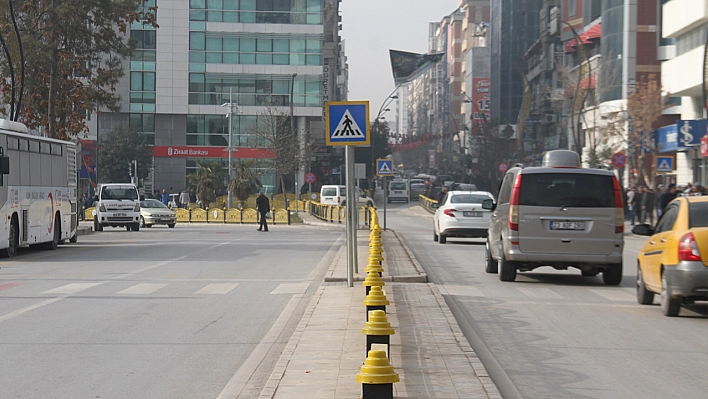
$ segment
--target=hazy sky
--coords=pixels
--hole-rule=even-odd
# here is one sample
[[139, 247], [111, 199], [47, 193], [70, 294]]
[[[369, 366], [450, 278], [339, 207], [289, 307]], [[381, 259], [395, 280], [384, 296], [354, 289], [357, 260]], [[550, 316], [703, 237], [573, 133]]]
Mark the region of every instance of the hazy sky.
[[428, 46], [428, 22], [440, 22], [443, 17], [453, 12], [459, 6], [459, 0], [342, 0], [340, 7], [343, 28], [340, 34], [345, 43], [345, 52], [348, 58], [349, 72], [349, 101], [369, 100], [370, 104], [370, 117], [374, 119], [382, 103], [395, 89], [388, 50], [392, 49], [426, 54]]

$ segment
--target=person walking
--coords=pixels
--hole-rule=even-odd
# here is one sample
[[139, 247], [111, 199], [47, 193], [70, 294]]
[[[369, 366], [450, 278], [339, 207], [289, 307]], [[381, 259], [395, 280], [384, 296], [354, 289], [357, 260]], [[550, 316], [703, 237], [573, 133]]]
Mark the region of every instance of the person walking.
[[630, 187], [626, 194], [626, 199], [627, 211], [625, 219], [634, 225], [635, 211], [634, 204], [634, 200], [636, 193], [634, 187]]
[[182, 191], [179, 198], [181, 206], [181, 207], [186, 208], [187, 208], [190, 203], [190, 197], [189, 193], [186, 189]]
[[256, 206], [257, 210], [260, 215], [260, 223], [259, 227], [256, 231], [260, 231], [269, 232], [266, 217], [267, 213], [270, 212], [270, 206], [269, 199], [265, 196], [263, 191], [260, 191], [258, 196], [256, 199]]
[[641, 219], [642, 223], [648, 223], [653, 226], [654, 222], [654, 212], [656, 195], [652, 189], [645, 186], [644, 189], [644, 193], [642, 199], [642, 215]]
[[166, 189], [163, 189], [162, 192], [161, 198], [161, 202], [166, 206], [169, 204], [170, 198], [169, 194], [168, 194]]
[[659, 196], [658, 203], [658, 207], [657, 211], [663, 214], [663, 212], [671, 201], [676, 198], [679, 193], [676, 185], [672, 183], [668, 185], [667, 189]]
[[634, 211], [632, 215], [632, 219], [630, 220], [632, 227], [637, 223], [641, 223], [641, 211], [642, 211], [641, 207], [643, 195], [643, 186], [638, 186], [636, 190], [634, 197], [633, 195], [632, 206]]

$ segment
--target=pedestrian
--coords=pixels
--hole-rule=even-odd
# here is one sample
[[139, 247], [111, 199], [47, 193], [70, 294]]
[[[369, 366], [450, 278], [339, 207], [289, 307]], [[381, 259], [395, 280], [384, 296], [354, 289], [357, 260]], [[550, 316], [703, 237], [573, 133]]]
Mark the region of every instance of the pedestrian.
[[169, 203], [170, 199], [170, 197], [166, 189], [164, 189], [163, 188], [161, 197], [161, 201], [166, 207]]
[[259, 227], [256, 231], [260, 231], [269, 232], [268, 227], [266, 219], [267, 219], [267, 215], [270, 211], [270, 206], [269, 199], [265, 196], [263, 191], [260, 191], [258, 196], [256, 200], [256, 204], [257, 210], [260, 215], [260, 223]]
[[189, 193], [186, 189], [181, 192], [179, 199], [182, 207], [187, 208], [190, 203], [190, 197]]
[[691, 188], [691, 191], [684, 195], [689, 196], [698, 196], [705, 195], [704, 192], [705, 191], [703, 187], [700, 183], [701, 182], [694, 182]]
[[654, 212], [656, 195], [652, 189], [646, 186], [644, 188], [644, 193], [642, 199], [642, 218], [641, 216], [642, 223], [649, 223], [650, 225], [654, 225]]
[[671, 183], [663, 193], [659, 196], [658, 203], [658, 207], [657, 211], [663, 214], [663, 212], [671, 201], [676, 198], [679, 192], [675, 184]]
[[438, 203], [439, 204], [443, 199], [447, 193], [448, 190], [447, 187], [443, 187], [440, 191], [436, 196], [437, 197], [436, 199]]
[[630, 220], [632, 227], [637, 223], [641, 223], [641, 207], [643, 195], [643, 186], [638, 186], [635, 192], [632, 203], [633, 210], [632, 219]]
[[630, 187], [626, 194], [626, 202], [628, 211], [627, 212], [626, 217], [625, 219], [629, 221], [633, 226], [634, 224], [635, 213], [634, 202], [634, 198], [636, 194], [634, 187]]
[[79, 216], [81, 221], [85, 221], [85, 211], [87, 208], [86, 204], [88, 200], [88, 194], [84, 193], [80, 203], [80, 212]]

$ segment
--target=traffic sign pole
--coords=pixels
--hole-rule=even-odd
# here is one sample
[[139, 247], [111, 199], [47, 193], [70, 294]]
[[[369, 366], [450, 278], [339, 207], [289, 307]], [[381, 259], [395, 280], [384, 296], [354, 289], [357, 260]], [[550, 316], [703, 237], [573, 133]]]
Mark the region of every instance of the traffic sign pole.
[[354, 148], [348, 144], [345, 148], [346, 178], [346, 188], [347, 192], [346, 209], [346, 227], [348, 235], [347, 248], [348, 256], [347, 279], [348, 287], [353, 287], [353, 275], [357, 272], [358, 266], [356, 253], [357, 249], [355, 217], [357, 197], [356, 197], [354, 181], [355, 180], [354, 171]]

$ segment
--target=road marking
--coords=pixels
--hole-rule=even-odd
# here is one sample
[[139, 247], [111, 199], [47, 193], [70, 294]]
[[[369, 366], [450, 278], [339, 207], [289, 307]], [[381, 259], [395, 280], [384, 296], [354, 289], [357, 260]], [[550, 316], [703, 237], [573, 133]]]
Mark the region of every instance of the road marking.
[[101, 282], [97, 283], [73, 283], [42, 292], [42, 294], [74, 294], [83, 290], [102, 284]]
[[218, 284], [209, 284], [196, 292], [194, 293], [197, 295], [223, 295], [228, 293], [239, 285], [238, 283], [234, 284]]
[[0, 317], [0, 322], [2, 322], [32, 310], [58, 301], [64, 299], [63, 297], [58, 297], [56, 298], [52, 298], [26, 307], [7, 314]]
[[289, 319], [296, 309], [299, 301], [303, 298], [302, 295], [294, 295], [283, 310], [280, 315], [266, 335], [263, 338], [245, 361], [232, 377], [218, 396], [217, 399], [234, 399], [238, 398], [241, 392], [272, 346], [277, 340], [278, 337], [286, 326]]
[[636, 301], [636, 296], [625, 292], [621, 290], [613, 289], [590, 289], [589, 291], [594, 293], [607, 299], [613, 301], [632, 301], [632, 302]]
[[458, 296], [469, 296], [482, 297], [487, 296], [477, 288], [472, 286], [450, 285], [442, 285], [438, 286], [439, 290], [444, 294]]
[[531, 288], [517, 287], [517, 289], [523, 293], [531, 298], [542, 299], [562, 299], [563, 297], [550, 289], [546, 288]]
[[309, 286], [309, 283], [286, 283], [278, 285], [274, 290], [270, 292], [271, 295], [276, 294], [304, 294]]
[[146, 295], [151, 294], [162, 288], [166, 287], [169, 284], [145, 283], [140, 283], [121, 291], [117, 294], [136, 295]]
[[28, 283], [24, 282], [11, 282], [13, 283], [8, 283], [0, 284], [0, 291], [5, 290], [19, 286], [26, 284]]

